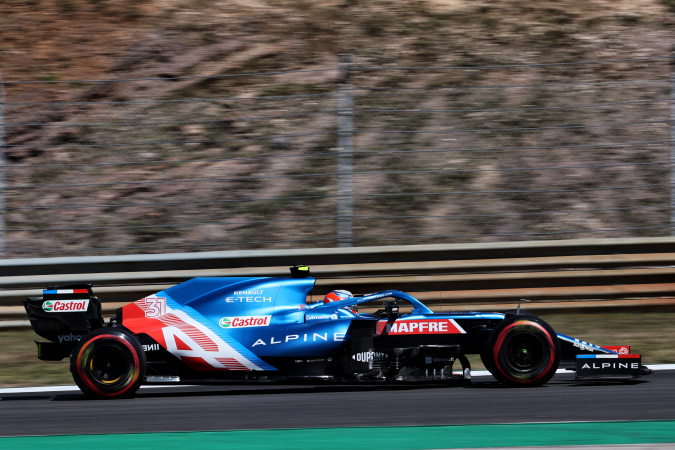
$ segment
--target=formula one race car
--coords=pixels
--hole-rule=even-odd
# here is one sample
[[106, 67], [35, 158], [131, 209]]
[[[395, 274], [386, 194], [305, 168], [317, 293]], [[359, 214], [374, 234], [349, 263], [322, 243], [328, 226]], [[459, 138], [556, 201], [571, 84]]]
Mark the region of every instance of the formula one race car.
[[[435, 313], [409, 294], [393, 290], [358, 296], [336, 290], [320, 302], [306, 303], [315, 283], [307, 267], [292, 267], [293, 278], [245, 277], [195, 278], [119, 308], [107, 324], [103, 320], [100, 301], [94, 296], [90, 284], [47, 288], [41, 297], [28, 298], [24, 303], [34, 331], [51, 342], [38, 342], [38, 357], [43, 360], [60, 360], [70, 356], [70, 366], [75, 382], [86, 395], [97, 398], [115, 398], [132, 396], [142, 384], [161, 383], [193, 384], [232, 381], [327, 380], [354, 382], [448, 380], [471, 380], [470, 365], [466, 355], [479, 354], [485, 366], [500, 383], [507, 386], [539, 386], [549, 381], [559, 366], [576, 371], [576, 379], [633, 379], [652, 371], [642, 366], [640, 355], [631, 355], [628, 347], [601, 347], [556, 333], [549, 325], [535, 315], [517, 310], [503, 313]], [[358, 312], [358, 306], [382, 305], [378, 311]]]

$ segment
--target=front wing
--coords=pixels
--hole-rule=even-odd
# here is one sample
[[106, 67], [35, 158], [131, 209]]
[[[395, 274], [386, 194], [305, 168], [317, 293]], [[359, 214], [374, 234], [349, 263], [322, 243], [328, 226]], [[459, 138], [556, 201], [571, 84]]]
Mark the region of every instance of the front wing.
[[561, 357], [560, 368], [575, 370], [575, 380], [628, 380], [652, 373], [651, 370], [642, 365], [640, 354], [631, 354], [630, 346], [600, 346], [558, 333], [561, 350]]

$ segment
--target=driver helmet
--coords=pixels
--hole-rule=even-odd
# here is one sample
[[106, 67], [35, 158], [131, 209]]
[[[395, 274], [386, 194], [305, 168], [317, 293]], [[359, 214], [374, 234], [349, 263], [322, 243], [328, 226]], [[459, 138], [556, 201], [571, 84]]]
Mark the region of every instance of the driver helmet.
[[328, 303], [336, 301], [345, 300], [354, 297], [352, 293], [346, 290], [334, 290], [327, 294], [324, 298], [324, 303]]

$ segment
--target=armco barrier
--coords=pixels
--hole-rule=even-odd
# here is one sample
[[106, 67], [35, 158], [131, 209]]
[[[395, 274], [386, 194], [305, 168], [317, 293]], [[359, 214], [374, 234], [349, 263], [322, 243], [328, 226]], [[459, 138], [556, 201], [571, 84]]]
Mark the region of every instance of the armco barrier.
[[660, 298], [675, 297], [675, 238], [643, 238], [635, 239], [544, 241], [499, 243], [337, 248], [294, 250], [266, 250], [96, 257], [79, 257], [1, 260], [0, 266], [0, 319], [10, 320], [22, 319], [21, 300], [27, 296], [39, 295], [42, 288], [55, 284], [92, 283], [108, 311], [114, 305], [127, 302], [196, 276], [232, 276], [237, 275], [288, 276], [288, 266], [306, 263], [318, 279], [314, 294], [321, 295], [333, 288], [345, 288], [357, 293], [372, 292], [393, 287], [413, 293], [422, 300], [455, 307], [464, 304], [505, 302], [512, 303], [524, 298], [543, 301]]

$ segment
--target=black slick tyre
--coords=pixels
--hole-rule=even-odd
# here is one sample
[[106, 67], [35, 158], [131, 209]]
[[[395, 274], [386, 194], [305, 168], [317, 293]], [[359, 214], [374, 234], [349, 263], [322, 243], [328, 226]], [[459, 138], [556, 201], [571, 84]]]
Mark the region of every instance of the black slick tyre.
[[560, 346], [556, 333], [547, 323], [533, 315], [518, 315], [508, 317], [493, 330], [486, 349], [480, 356], [488, 370], [501, 384], [512, 387], [540, 386], [548, 382], [555, 373], [558, 367], [560, 359]]
[[78, 386], [88, 397], [101, 399], [124, 398], [133, 396], [144, 380], [146, 368], [146, 357], [138, 340], [127, 330], [119, 328], [99, 328], [84, 336], [75, 347], [71, 356], [71, 363], [70, 368], [75, 382]]

